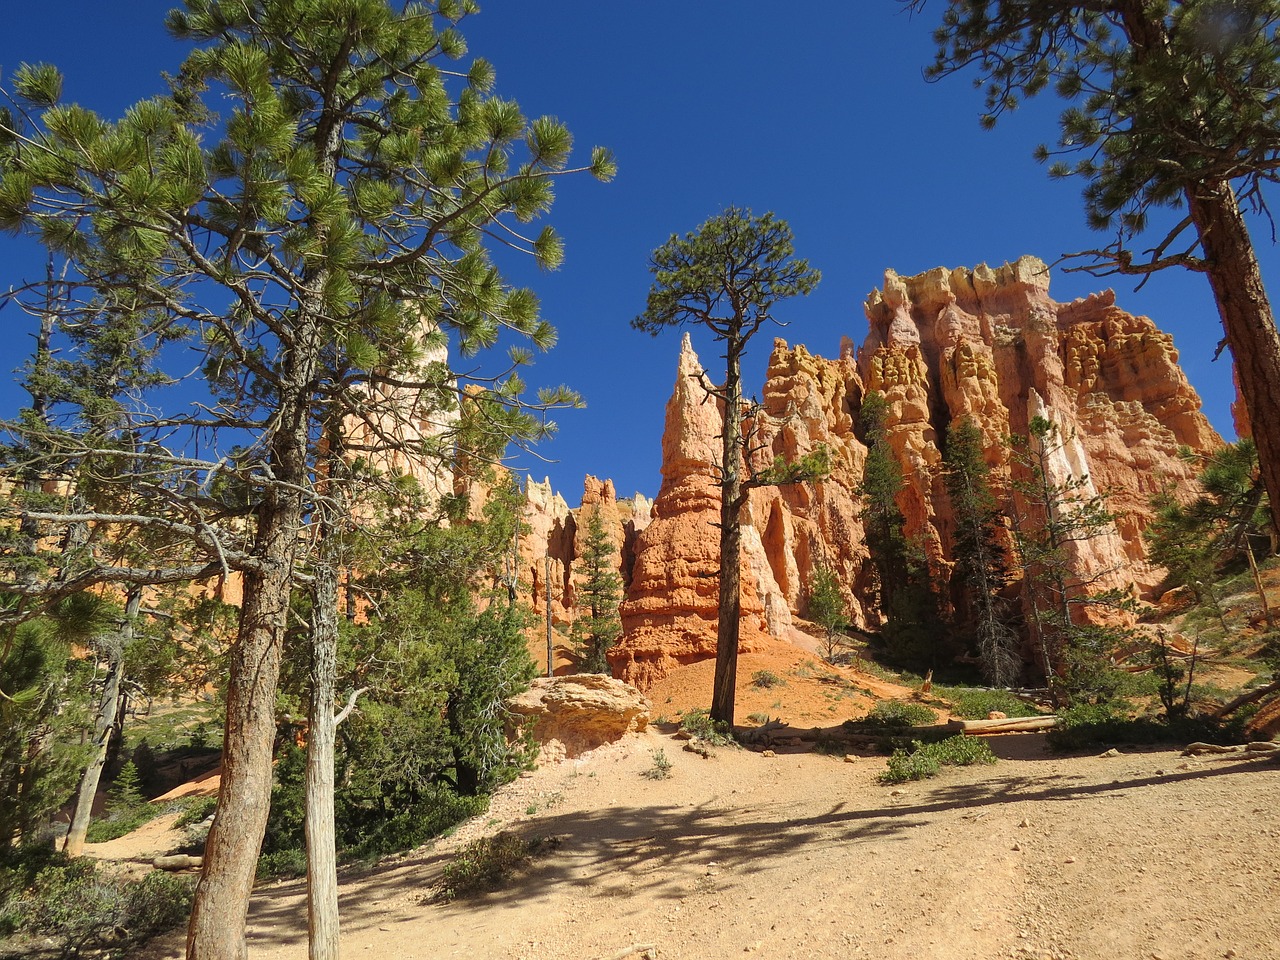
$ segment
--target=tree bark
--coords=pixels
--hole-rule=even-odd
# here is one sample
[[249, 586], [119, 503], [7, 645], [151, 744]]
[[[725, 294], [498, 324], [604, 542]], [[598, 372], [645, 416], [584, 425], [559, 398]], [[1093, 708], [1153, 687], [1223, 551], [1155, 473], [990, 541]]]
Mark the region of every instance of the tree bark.
[[267, 498], [278, 502], [272, 509], [264, 510], [258, 539], [262, 547], [261, 556], [272, 561], [263, 571], [246, 573], [238, 639], [232, 652], [227, 698], [220, 787], [214, 822], [209, 833], [201, 877], [196, 890], [188, 933], [187, 960], [246, 960], [247, 951], [244, 935], [249, 900], [269, 811], [272, 776], [272, 756], [276, 729], [275, 708], [282, 642], [293, 571], [293, 551], [301, 520], [300, 499], [294, 492]]
[[[1246, 407], [1258, 453], [1260, 475], [1272, 506], [1280, 504], [1280, 340], [1250, 236], [1231, 184], [1219, 180], [1186, 188], [1188, 209], [1203, 246], [1206, 269], [1226, 337], [1231, 348], [1241, 392]], [[1272, 509], [1273, 529], [1277, 529], [1276, 509]]]
[[720, 532], [720, 568], [718, 606], [717, 651], [710, 716], [712, 720], [732, 726], [734, 722], [736, 691], [736, 677], [741, 611], [740, 558], [741, 548], [741, 481], [739, 468], [741, 388], [740, 361], [741, 344], [731, 335], [728, 343], [723, 415]]
[[81, 778], [67, 835], [62, 850], [66, 856], [74, 858], [82, 855], [93, 806], [122, 703], [121, 688], [125, 666], [124, 654], [133, 637], [133, 626], [140, 607], [142, 588], [135, 586], [129, 591], [124, 612], [125, 618], [118, 635], [114, 638], [105, 652], [107, 659], [107, 672], [95, 720], [93, 746], [93, 752]]
[[[299, 306], [293, 346], [283, 362], [279, 394], [279, 428], [272, 442], [273, 481], [264, 485], [253, 552], [260, 564], [246, 573], [237, 640], [232, 651], [228, 684], [220, 792], [188, 926], [187, 960], [246, 960], [245, 930], [248, 906], [270, 806], [273, 748], [276, 729], [275, 706], [281, 655], [303, 515], [303, 490], [308, 481], [310, 391], [320, 355], [319, 294]], [[322, 276], [312, 279], [312, 290], [324, 289]]]
[[339, 953], [339, 924], [334, 813], [334, 795], [336, 662], [338, 641], [337, 616], [337, 570], [322, 543], [320, 561], [315, 569], [313, 586], [311, 687], [307, 751], [305, 801], [305, 832], [307, 863], [309, 960], [337, 960]]

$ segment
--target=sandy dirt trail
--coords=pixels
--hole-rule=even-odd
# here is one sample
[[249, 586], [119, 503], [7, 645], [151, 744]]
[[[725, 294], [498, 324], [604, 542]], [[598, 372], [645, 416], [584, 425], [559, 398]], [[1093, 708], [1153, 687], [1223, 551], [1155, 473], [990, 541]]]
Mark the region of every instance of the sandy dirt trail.
[[[708, 759], [683, 750], [680, 742], [652, 730], [574, 760], [540, 769], [501, 790], [490, 811], [450, 837], [402, 858], [343, 874], [343, 954], [349, 958], [505, 960], [597, 960], [639, 944], [654, 944], [656, 957], [689, 960], [737, 958], [873, 958], [891, 960], [1238, 958], [1262, 960], [1280, 956], [1280, 817], [1280, 766], [1274, 762], [1187, 758], [1172, 750], [1067, 758], [1046, 754], [1037, 734], [994, 739], [998, 765], [945, 771], [936, 779], [889, 788], [876, 782], [884, 757], [841, 758], [810, 753], [768, 755], [721, 747]], [[554, 847], [499, 891], [446, 905], [431, 900], [447, 859], [466, 841], [501, 830], [554, 839]], [[263, 960], [305, 959], [305, 905], [300, 882], [267, 885], [254, 894], [249, 939], [251, 956]], [[182, 956], [177, 934], [143, 950], [147, 960]], [[673, 764], [670, 779], [647, 779], [657, 749]]]

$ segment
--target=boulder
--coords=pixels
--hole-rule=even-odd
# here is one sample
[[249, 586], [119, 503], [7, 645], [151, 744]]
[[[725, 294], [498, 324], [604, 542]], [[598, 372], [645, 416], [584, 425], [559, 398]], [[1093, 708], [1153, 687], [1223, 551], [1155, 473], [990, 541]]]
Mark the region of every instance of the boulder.
[[509, 700], [507, 705], [519, 723], [532, 724], [532, 736], [541, 746], [542, 760], [572, 758], [602, 745], [614, 742], [629, 734], [644, 731], [650, 719], [651, 703], [636, 688], [622, 681], [598, 674], [576, 674], [533, 680], [529, 690]]

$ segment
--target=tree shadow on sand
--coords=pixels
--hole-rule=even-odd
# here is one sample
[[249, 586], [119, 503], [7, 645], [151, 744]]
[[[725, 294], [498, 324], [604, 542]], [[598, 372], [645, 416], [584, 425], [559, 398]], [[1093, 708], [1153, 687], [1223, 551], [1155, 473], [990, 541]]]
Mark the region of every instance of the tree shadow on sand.
[[[399, 861], [345, 876], [341, 908], [344, 930], [390, 926], [399, 914], [414, 917], [430, 907], [443, 917], [528, 906], [566, 893], [675, 902], [692, 895], [731, 886], [736, 876], [770, 870], [776, 859], [811, 845], [844, 845], [855, 856], [859, 846], [895, 839], [957, 809], [981, 811], [1021, 802], [1068, 802], [1115, 794], [1150, 785], [1277, 772], [1274, 761], [1265, 760], [1098, 783], [1076, 775], [997, 775], [961, 784], [933, 781], [912, 785], [908, 796], [885, 791], [884, 806], [851, 806], [840, 803], [818, 814], [802, 803], [752, 804], [749, 793], [735, 794], [730, 807], [723, 796], [698, 805], [611, 806], [600, 810], [546, 816], [520, 830], [525, 837], [555, 837], [554, 849], [517, 873], [500, 889], [450, 903], [434, 903], [432, 894], [452, 853], [427, 847]], [[295, 943], [305, 935], [305, 886], [301, 881], [263, 889], [254, 896], [252, 944]]]

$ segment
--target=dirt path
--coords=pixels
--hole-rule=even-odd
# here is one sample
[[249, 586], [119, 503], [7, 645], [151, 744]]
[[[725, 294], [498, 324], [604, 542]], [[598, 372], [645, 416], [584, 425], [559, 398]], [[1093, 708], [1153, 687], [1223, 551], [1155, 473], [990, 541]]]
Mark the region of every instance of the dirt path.
[[[655, 944], [658, 958], [705, 960], [742, 957], [976, 960], [1031, 957], [1111, 960], [1239, 957], [1263, 960], [1280, 955], [1280, 910], [1274, 897], [1280, 878], [1280, 767], [1276, 763], [1185, 759], [1173, 751], [1065, 759], [1045, 756], [1035, 735], [995, 741], [997, 752], [1009, 757], [994, 766], [948, 771], [931, 781], [890, 788], [875, 783], [885, 760], [800, 754], [771, 757], [726, 747], [707, 760], [652, 732], [526, 776], [500, 793], [490, 812], [446, 840], [373, 870], [345, 875], [342, 900], [344, 955], [349, 958], [465, 958], [469, 960], [596, 960], [635, 944]], [[453, 850], [478, 834], [506, 829], [558, 839], [558, 847], [500, 891], [455, 904], [433, 904], [428, 896]], [[254, 898], [250, 929], [250, 956], [267, 960], [305, 958], [305, 910], [300, 883], [263, 887]], [[147, 949], [150, 960], [182, 956], [180, 935]], [[656, 749], [673, 763], [671, 779], [646, 779]]]

